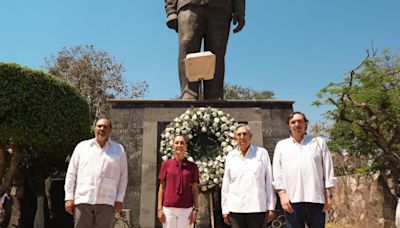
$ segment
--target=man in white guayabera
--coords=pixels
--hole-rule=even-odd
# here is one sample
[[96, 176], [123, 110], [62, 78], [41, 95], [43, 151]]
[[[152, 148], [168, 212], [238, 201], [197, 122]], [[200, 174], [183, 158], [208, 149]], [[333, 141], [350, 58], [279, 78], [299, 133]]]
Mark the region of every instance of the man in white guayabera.
[[65, 208], [67, 212], [74, 216], [74, 228], [110, 228], [113, 222], [114, 213], [119, 213], [123, 207], [123, 201], [125, 194], [128, 174], [127, 167], [127, 158], [123, 146], [109, 139], [112, 127], [110, 120], [106, 118], [102, 118], [96, 121], [94, 132], [95, 132], [95, 138], [80, 142], [75, 148], [68, 167], [65, 184]]
[[250, 143], [252, 136], [249, 126], [245, 124], [240, 124], [236, 127], [235, 134], [235, 139], [237, 143], [237, 148], [229, 152], [226, 158], [225, 169], [222, 186], [221, 195], [221, 201], [222, 211], [225, 223], [230, 225], [234, 228], [262, 228], [265, 221], [271, 221], [275, 216], [276, 196], [272, 184], [272, 169], [269, 156], [267, 150]]
[[304, 228], [306, 223], [309, 228], [321, 228], [325, 227], [325, 214], [332, 206], [333, 189], [336, 183], [336, 179], [334, 176], [333, 166], [331, 154], [324, 139], [320, 137], [313, 137], [306, 134], [308, 121], [304, 114], [300, 112], [294, 112], [289, 115], [287, 121], [289, 128], [291, 134], [289, 138], [279, 141], [276, 146], [273, 159], [273, 175], [274, 179], [273, 184], [275, 189], [278, 193], [282, 207], [285, 212], [286, 223], [288, 228]]

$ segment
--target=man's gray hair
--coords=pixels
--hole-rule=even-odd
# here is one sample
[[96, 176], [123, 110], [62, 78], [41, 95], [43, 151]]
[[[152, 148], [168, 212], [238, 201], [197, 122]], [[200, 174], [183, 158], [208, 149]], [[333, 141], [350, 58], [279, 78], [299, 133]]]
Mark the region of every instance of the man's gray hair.
[[251, 130], [248, 124], [244, 123], [239, 123], [236, 127], [234, 131], [235, 136], [236, 135], [237, 130], [242, 127], [245, 127], [248, 133], [249, 132], [251, 135]]

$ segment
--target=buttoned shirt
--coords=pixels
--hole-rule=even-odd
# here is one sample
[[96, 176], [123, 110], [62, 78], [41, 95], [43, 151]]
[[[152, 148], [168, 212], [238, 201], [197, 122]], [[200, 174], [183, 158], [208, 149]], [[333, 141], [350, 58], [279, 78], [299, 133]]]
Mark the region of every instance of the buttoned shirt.
[[272, 185], [272, 170], [269, 156], [267, 150], [251, 144], [245, 156], [243, 156], [238, 148], [231, 151], [226, 158], [225, 169], [221, 193], [221, 198], [222, 214], [229, 214], [229, 212], [242, 213], [266, 212], [268, 210], [275, 210], [276, 198]]
[[68, 168], [65, 183], [65, 200], [74, 200], [74, 204], [106, 204], [114, 206], [115, 201], [123, 202], [127, 184], [128, 171], [127, 170], [127, 158], [123, 146], [109, 139], [102, 149], [95, 139], [90, 139], [79, 143], [76, 147], [72, 155]]
[[320, 137], [313, 137], [305, 135], [300, 144], [292, 137], [280, 141], [276, 144], [273, 160], [273, 175], [274, 179], [273, 183], [275, 190], [285, 190], [287, 195], [292, 203], [305, 202], [318, 203], [325, 204], [325, 198], [324, 193], [326, 188], [333, 187], [336, 183], [336, 179], [334, 176], [333, 164], [331, 154], [324, 139]]

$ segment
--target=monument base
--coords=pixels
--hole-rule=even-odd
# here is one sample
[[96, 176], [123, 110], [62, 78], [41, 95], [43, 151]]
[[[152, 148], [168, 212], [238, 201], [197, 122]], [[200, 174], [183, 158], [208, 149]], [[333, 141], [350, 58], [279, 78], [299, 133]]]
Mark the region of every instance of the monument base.
[[289, 113], [293, 111], [293, 101], [280, 101], [276, 100], [266, 101], [240, 101], [236, 100], [220, 101], [214, 101], [208, 100], [200, 101], [178, 100], [111, 100], [112, 106], [110, 115], [113, 125], [112, 138], [124, 146], [128, 157], [128, 185], [124, 205], [125, 209], [130, 209], [129, 218], [132, 227], [140, 227], [144, 228], [161, 227], [157, 219], [157, 200], [158, 182], [157, 177], [161, 162], [161, 159], [158, 152], [159, 148], [160, 134], [171, 121], [185, 112], [187, 108], [194, 107], [211, 107], [219, 109], [229, 114], [238, 122], [248, 123], [252, 131], [253, 135], [252, 143], [267, 149], [271, 155], [278, 140], [288, 137], [289, 131], [286, 123], [286, 119]]

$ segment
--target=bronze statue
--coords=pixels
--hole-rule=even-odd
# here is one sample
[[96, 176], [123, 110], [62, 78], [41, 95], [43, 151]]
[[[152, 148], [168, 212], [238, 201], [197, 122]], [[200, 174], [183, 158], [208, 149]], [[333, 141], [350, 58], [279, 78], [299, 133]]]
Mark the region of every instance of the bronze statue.
[[203, 41], [204, 41], [204, 51], [210, 51], [216, 55], [216, 64], [214, 80], [204, 81], [204, 99], [223, 99], [224, 73], [224, 68], [225, 64], [224, 60], [230, 29], [230, 23], [237, 24], [234, 33], [239, 32], [243, 27], [245, 23], [245, 0], [165, 0], [165, 7], [167, 15], [167, 26], [179, 33], [179, 75], [181, 90], [181, 99], [198, 99], [199, 82], [188, 82], [185, 73], [185, 66], [184, 60], [187, 54], [192, 53], [199, 52]]

